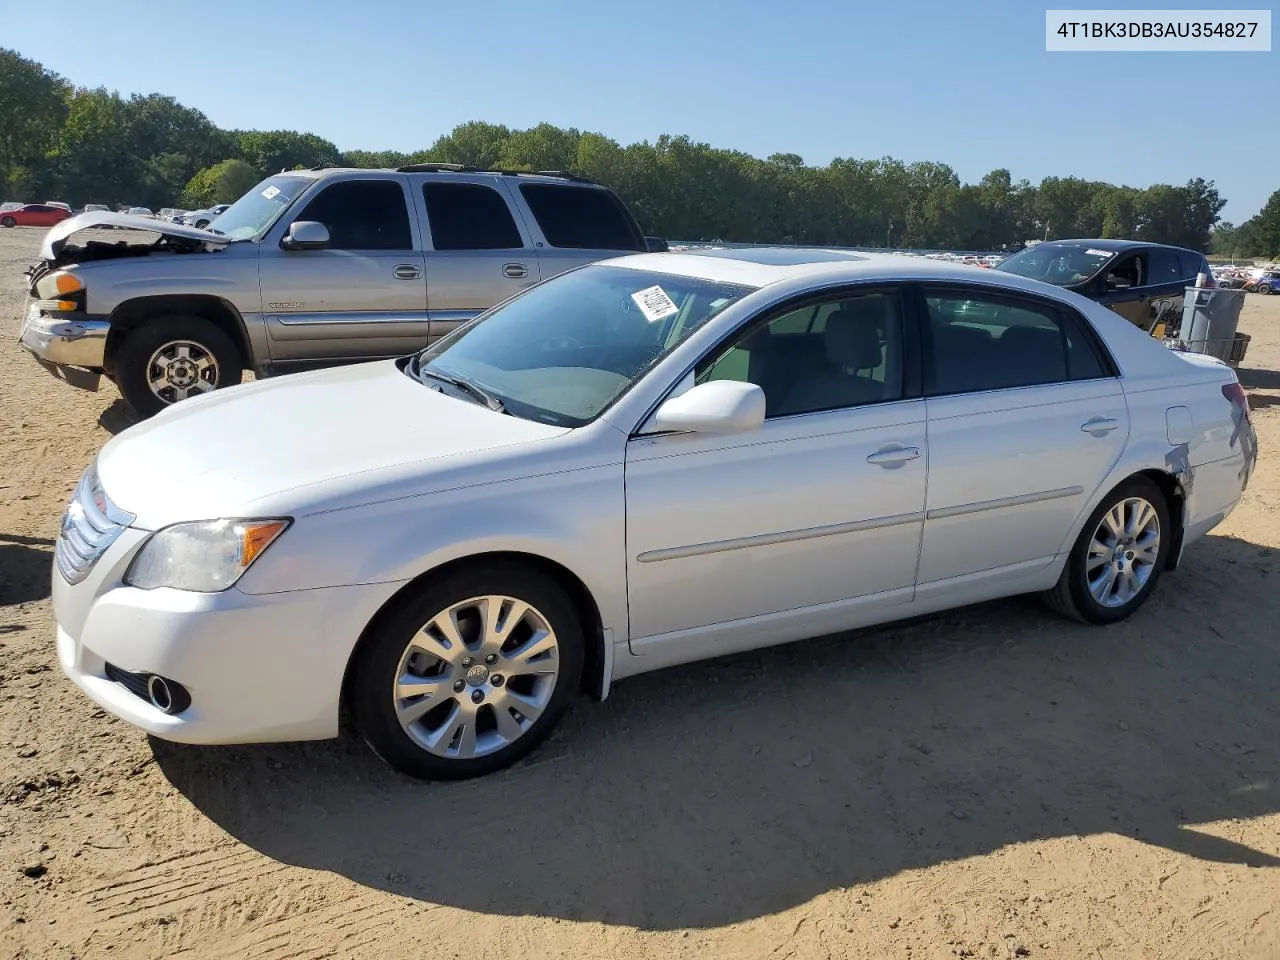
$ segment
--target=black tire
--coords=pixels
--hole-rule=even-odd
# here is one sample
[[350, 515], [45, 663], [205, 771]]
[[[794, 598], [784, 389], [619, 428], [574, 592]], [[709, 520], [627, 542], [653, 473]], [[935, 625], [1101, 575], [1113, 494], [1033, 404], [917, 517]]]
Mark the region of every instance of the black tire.
[[16, 220], [10, 216], [6, 216], [0, 219], [0, 226], [7, 228], [12, 228], [16, 226]]
[[1270, 283], [1259, 283], [1257, 287], [1257, 293], [1264, 295], [1269, 295], [1272, 291], [1272, 287]]
[[[572, 601], [553, 579], [533, 569], [512, 563], [462, 569], [436, 582], [430, 582], [378, 622], [355, 655], [348, 694], [351, 714], [358, 732], [375, 753], [395, 769], [410, 776], [430, 780], [457, 780], [479, 776], [504, 768], [529, 754], [543, 741], [577, 696], [583, 667], [584, 645], [583, 629]], [[433, 617], [470, 598], [493, 595], [523, 600], [541, 614], [555, 634], [559, 671], [548, 701], [538, 718], [514, 741], [485, 754], [465, 759], [439, 756], [418, 743], [402, 728], [391, 692], [409, 642]], [[469, 680], [455, 696], [453, 687], [445, 691], [440, 709], [447, 714], [459, 708], [442, 705], [463, 702], [456, 697], [474, 697], [477, 690], [495, 692], [483, 683], [473, 688]], [[496, 706], [488, 707], [491, 724]], [[422, 723], [432, 721], [428, 712]]]
[[[1116, 622], [1129, 616], [1143, 604], [1154, 589], [1166, 565], [1174, 533], [1164, 493], [1154, 482], [1143, 477], [1133, 477], [1123, 483], [1105, 497], [1086, 522], [1073, 546], [1058, 583], [1042, 595], [1046, 603], [1059, 614], [1084, 623], [1105, 624]], [[1126, 602], [1116, 605], [1104, 605], [1091, 594], [1086, 569], [1090, 547], [1095, 534], [1107, 513], [1118, 504], [1132, 498], [1140, 498], [1147, 501], [1156, 511], [1159, 533], [1158, 553], [1145, 584]]]
[[[167, 314], [154, 317], [127, 333], [124, 340], [115, 352], [112, 374], [125, 400], [136, 413], [145, 418], [152, 416], [179, 399], [168, 400], [152, 391], [148, 381], [148, 368], [152, 357], [166, 342], [183, 341], [196, 345], [217, 361], [216, 374], [213, 379], [213, 388], [218, 389], [239, 384], [243, 377], [243, 358], [230, 337], [214, 323], [200, 316], [184, 314]], [[176, 396], [173, 391], [161, 391], [168, 396]]]
[[194, 226], [199, 229], [204, 229], [208, 227], [211, 221], [202, 219], [196, 222]]

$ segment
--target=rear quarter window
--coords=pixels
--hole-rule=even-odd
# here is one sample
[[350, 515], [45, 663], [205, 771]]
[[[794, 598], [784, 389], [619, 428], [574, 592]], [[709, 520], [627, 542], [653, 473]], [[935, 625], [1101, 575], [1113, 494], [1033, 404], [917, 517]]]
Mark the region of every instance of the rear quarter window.
[[643, 238], [619, 199], [612, 192], [601, 188], [539, 183], [520, 184], [520, 191], [548, 243], [559, 248], [642, 251], [645, 247]]

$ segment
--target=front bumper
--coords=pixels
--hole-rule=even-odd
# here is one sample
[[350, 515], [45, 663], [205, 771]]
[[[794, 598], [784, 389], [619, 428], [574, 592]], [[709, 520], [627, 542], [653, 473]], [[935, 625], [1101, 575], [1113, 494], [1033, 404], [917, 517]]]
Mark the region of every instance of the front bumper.
[[[104, 367], [106, 342], [110, 327], [109, 320], [91, 315], [65, 312], [47, 313], [34, 301], [28, 305], [20, 336], [20, 344], [57, 377], [75, 385], [88, 389], [96, 389], [99, 377], [98, 372]], [[76, 368], [84, 372], [79, 377]]]
[[[167, 589], [141, 590], [122, 584], [123, 571], [147, 535], [131, 529], [109, 548], [86, 580], [72, 586], [54, 569], [53, 596], [59, 660], [66, 675], [103, 709], [151, 734], [174, 742], [218, 744], [320, 739], [337, 735], [341, 689], [348, 660], [361, 631], [398, 584], [376, 584], [252, 596], [233, 588], [213, 595]], [[181, 683], [191, 695], [191, 706], [172, 716], [107, 676], [107, 664], [132, 673], [157, 674]]]

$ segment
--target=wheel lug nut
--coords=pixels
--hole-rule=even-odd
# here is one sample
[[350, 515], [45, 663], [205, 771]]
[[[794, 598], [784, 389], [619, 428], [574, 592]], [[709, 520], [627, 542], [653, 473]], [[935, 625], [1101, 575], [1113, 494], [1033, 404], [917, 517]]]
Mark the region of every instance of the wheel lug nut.
[[481, 703], [484, 699], [484, 695], [482, 691], [477, 689], [473, 692], [471, 696], [472, 702], [477, 704]]
[[486, 664], [491, 664], [495, 662], [497, 658], [496, 654], [490, 654], [486, 656], [485, 661]]
[[469, 656], [463, 658], [461, 662], [463, 667], [470, 667], [473, 663], [473, 659]]
[[502, 675], [498, 674], [493, 674], [490, 679], [493, 686], [498, 687], [504, 683], [504, 679]]
[[456, 680], [453, 685], [454, 692], [462, 692], [465, 686], [465, 681], [461, 680]]

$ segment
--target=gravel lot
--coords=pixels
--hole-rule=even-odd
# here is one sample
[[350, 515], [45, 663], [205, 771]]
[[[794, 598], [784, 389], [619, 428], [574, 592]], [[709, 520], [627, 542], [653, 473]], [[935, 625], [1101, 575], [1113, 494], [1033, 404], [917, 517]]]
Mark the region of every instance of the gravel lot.
[[531, 761], [488, 779], [453, 785], [423, 785], [394, 776], [355, 742], [207, 749], [165, 745], [109, 718], [76, 692], [56, 666], [48, 591], [52, 544], [63, 502], [95, 449], [130, 423], [112, 386], [88, 395], [53, 380], [16, 346], [24, 263], [36, 254], [40, 229], [0, 230], [0, 957], [67, 958], [571, 957], [660, 958], [1143, 958], [1280, 957], [1280, 629], [1280, 465], [1280, 297], [1250, 297], [1243, 329], [1254, 337], [1241, 379], [1249, 387], [1263, 458], [1242, 506], [1163, 583], [1143, 612], [1108, 630], [1063, 623], [1030, 598], [994, 603], [908, 625], [821, 640], [625, 682], [605, 705], [579, 707]]

